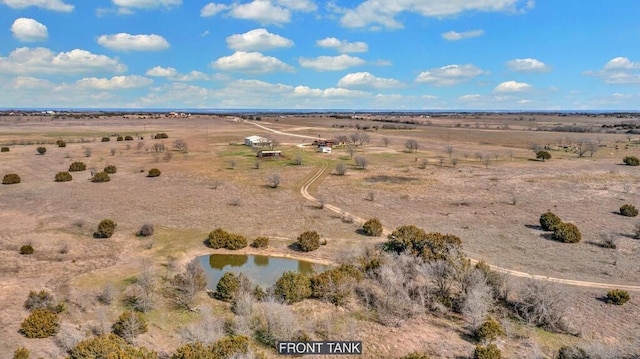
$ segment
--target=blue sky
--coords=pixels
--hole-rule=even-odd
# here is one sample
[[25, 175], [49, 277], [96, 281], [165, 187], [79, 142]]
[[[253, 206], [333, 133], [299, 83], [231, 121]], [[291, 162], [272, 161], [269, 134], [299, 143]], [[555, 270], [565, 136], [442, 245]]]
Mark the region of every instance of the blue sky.
[[640, 96], [640, 1], [634, 0], [387, 0], [247, 0], [210, 2], [193, 0], [0, 0], [0, 108], [48, 107], [65, 108], [200, 108], [404, 110], [639, 110]]

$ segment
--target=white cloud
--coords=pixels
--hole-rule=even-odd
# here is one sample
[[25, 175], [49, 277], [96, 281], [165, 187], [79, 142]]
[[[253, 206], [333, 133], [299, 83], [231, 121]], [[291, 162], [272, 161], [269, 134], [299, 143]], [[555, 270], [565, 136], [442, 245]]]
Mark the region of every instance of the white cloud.
[[304, 58], [300, 58], [299, 62], [302, 67], [309, 68], [318, 71], [340, 71], [351, 67], [363, 65], [365, 61], [358, 57], [353, 57], [345, 54], [333, 57], [329, 56], [320, 56], [312, 59]]
[[604, 70], [627, 70], [640, 69], [640, 62], [633, 62], [625, 57], [616, 57], [607, 62], [604, 67]]
[[75, 49], [68, 52], [61, 52], [57, 54], [46, 48], [39, 47], [33, 48], [22, 47], [13, 51], [6, 57], [0, 57], [0, 72], [18, 74], [74, 74], [96, 72], [114, 72], [118, 73], [126, 71], [126, 66], [122, 64], [116, 59], [111, 58], [104, 55], [97, 55], [85, 50]]
[[126, 33], [120, 33], [116, 34], [99, 36], [97, 40], [98, 44], [115, 51], [156, 51], [165, 50], [170, 47], [169, 43], [162, 36], [153, 34], [145, 35], [144, 34], [138, 35], [133, 35]]
[[350, 73], [341, 78], [338, 83], [338, 87], [344, 87], [348, 88], [357, 87], [369, 88], [382, 89], [386, 89], [402, 87], [403, 84], [399, 81], [394, 79], [384, 78], [377, 77], [368, 72], [359, 72], [355, 73]]
[[210, 66], [221, 71], [226, 71], [250, 73], [258, 74], [263, 73], [276, 72], [280, 71], [285, 72], [289, 72], [293, 71], [293, 68], [285, 63], [274, 57], [266, 56], [258, 52], [247, 52], [239, 51], [229, 56], [222, 57], [211, 63]]
[[15, 89], [48, 89], [54, 86], [51, 82], [47, 80], [34, 77], [24, 76], [18, 76], [11, 81], [10, 86]]
[[290, 47], [294, 45], [293, 41], [282, 36], [270, 33], [265, 28], [260, 28], [249, 31], [243, 34], [235, 34], [226, 38], [227, 45], [232, 49], [238, 51], [262, 51], [277, 48], [283, 48]]
[[201, 10], [200, 15], [202, 17], [211, 17], [216, 15], [221, 12], [226, 10], [229, 9], [229, 6], [224, 4], [219, 4], [211, 2], [211, 3], [206, 4]]
[[296, 86], [294, 90], [294, 96], [307, 97], [337, 98], [354, 97], [360, 97], [368, 95], [367, 93], [361, 91], [357, 91], [341, 88], [337, 88], [317, 89], [306, 86]]
[[479, 11], [486, 12], [511, 12], [518, 11], [518, 5], [523, 9], [528, 9], [532, 4], [523, 0], [449, 0], [445, 1], [439, 0], [365, 0], [355, 8], [351, 9], [339, 9], [343, 14], [341, 21], [342, 25], [348, 27], [366, 27], [372, 24], [378, 24], [388, 28], [400, 28], [404, 26], [395, 17], [401, 13], [406, 12], [416, 13], [426, 17], [435, 17], [439, 18], [449, 16], [453, 16], [465, 12]]
[[257, 21], [262, 24], [281, 24], [290, 22], [291, 18], [291, 14], [288, 9], [272, 4], [270, 0], [255, 0], [249, 3], [234, 6], [230, 13], [233, 17], [241, 19]]
[[74, 5], [67, 4], [61, 0], [0, 0], [0, 3], [4, 4], [14, 9], [22, 9], [33, 6], [49, 10], [57, 11], [62, 12], [70, 12], [74, 10]]
[[508, 93], [521, 92], [529, 90], [533, 87], [530, 84], [522, 82], [511, 81], [507, 81], [501, 83], [492, 90], [496, 93]]
[[473, 78], [487, 73], [487, 72], [471, 64], [459, 65], [453, 64], [433, 69], [420, 73], [415, 80], [417, 82], [431, 84], [437, 86], [449, 86], [454, 85], [471, 80]]
[[122, 8], [132, 8], [149, 9], [161, 7], [166, 7], [177, 6], [182, 4], [182, 0], [112, 0], [113, 4]]
[[326, 48], [332, 48], [336, 50], [341, 53], [359, 53], [368, 51], [368, 45], [363, 42], [350, 42], [346, 40], [340, 40], [334, 37], [329, 37], [317, 41], [316, 44], [321, 47]]
[[76, 82], [77, 88], [86, 89], [109, 90], [136, 88], [150, 86], [153, 82], [153, 80], [140, 76], [134, 75], [130, 76], [115, 76], [109, 79], [107, 78], [98, 78], [94, 77], [81, 79]]
[[536, 59], [530, 58], [525, 58], [523, 59], [515, 59], [507, 62], [507, 67], [511, 70], [516, 72], [531, 73], [539, 73], [548, 72], [552, 69], [548, 65]]
[[469, 94], [458, 97], [459, 102], [460, 101], [467, 102], [476, 102], [482, 100], [482, 96], [478, 94]]
[[602, 70], [596, 71], [588, 71], [583, 74], [593, 76], [602, 78], [606, 84], [640, 84], [640, 62], [634, 62], [626, 57], [616, 57], [607, 62], [604, 66]]
[[451, 41], [456, 41], [464, 39], [472, 38], [481, 36], [485, 34], [484, 30], [480, 29], [476, 30], [474, 30], [463, 32], [450, 31], [442, 34], [441, 36], [446, 40]]
[[278, 4], [288, 8], [295, 11], [307, 12], [311, 12], [317, 10], [317, 5], [311, 0], [277, 0]]
[[30, 18], [17, 18], [13, 23], [11, 27], [12, 32], [14, 37], [21, 41], [26, 42], [32, 42], [43, 41], [48, 38], [48, 31], [46, 26], [35, 20]]
[[146, 74], [148, 76], [161, 77], [165, 77], [172, 81], [185, 82], [195, 81], [202, 80], [208, 80], [209, 76], [201, 72], [197, 71], [192, 71], [186, 74], [182, 74], [178, 72], [175, 68], [170, 67], [164, 68], [160, 66], [155, 66], [147, 71]]

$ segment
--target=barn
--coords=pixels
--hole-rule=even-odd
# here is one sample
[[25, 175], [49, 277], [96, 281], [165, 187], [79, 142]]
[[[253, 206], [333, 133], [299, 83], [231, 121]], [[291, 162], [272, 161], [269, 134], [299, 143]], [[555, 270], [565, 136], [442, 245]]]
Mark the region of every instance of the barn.
[[258, 146], [262, 147], [271, 145], [271, 141], [267, 138], [265, 138], [260, 136], [254, 135], [252, 136], [246, 137], [244, 140], [244, 144], [247, 146], [254, 147]]

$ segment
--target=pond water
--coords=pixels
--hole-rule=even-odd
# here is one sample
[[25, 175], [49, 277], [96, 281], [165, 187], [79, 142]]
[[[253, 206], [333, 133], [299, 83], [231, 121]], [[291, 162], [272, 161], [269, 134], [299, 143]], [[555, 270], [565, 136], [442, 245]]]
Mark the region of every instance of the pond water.
[[265, 289], [274, 284], [281, 275], [287, 271], [295, 271], [300, 273], [309, 274], [315, 272], [321, 272], [331, 268], [328, 266], [296, 259], [255, 255], [217, 254], [212, 254], [198, 257], [198, 261], [206, 273], [207, 279], [207, 287], [212, 290], [215, 290], [218, 282], [225, 272], [243, 273], [255, 284], [259, 285]]

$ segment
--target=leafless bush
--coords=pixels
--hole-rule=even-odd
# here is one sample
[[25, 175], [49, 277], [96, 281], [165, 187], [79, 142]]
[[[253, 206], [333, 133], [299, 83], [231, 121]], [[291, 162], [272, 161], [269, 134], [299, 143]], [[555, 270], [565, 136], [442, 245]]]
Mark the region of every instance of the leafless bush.
[[353, 157], [356, 152], [356, 148], [353, 146], [348, 146], [347, 150], [350, 156], [350, 159], [353, 159]]
[[452, 159], [452, 155], [454, 151], [454, 150], [453, 146], [449, 145], [447, 145], [444, 147], [444, 151], [448, 156], [450, 160]]
[[224, 336], [225, 331], [224, 328], [224, 320], [215, 316], [211, 311], [211, 310], [208, 306], [204, 306], [198, 309], [201, 314], [201, 319], [199, 322], [193, 323], [183, 327], [178, 328], [178, 334], [183, 341], [187, 343], [194, 343], [199, 342], [205, 344], [212, 344]]
[[217, 189], [221, 186], [223, 182], [220, 180], [213, 180], [210, 185], [210, 189]]
[[107, 283], [103, 288], [99, 294], [98, 292], [97, 298], [100, 303], [107, 305], [111, 304], [117, 293], [117, 291], [112, 283]]
[[387, 148], [390, 143], [391, 142], [389, 138], [387, 137], [383, 137], [382, 140], [383, 145]]
[[335, 167], [336, 174], [342, 176], [346, 174], [347, 170], [347, 168], [345, 164], [341, 162]]
[[427, 159], [422, 159], [420, 163], [420, 164], [419, 168], [424, 169], [426, 168], [429, 162], [429, 160]]
[[84, 152], [85, 157], [91, 157], [92, 153], [92, 152], [91, 148], [87, 147], [85, 147]]
[[354, 217], [347, 213], [343, 213], [342, 216], [342, 221], [345, 223], [353, 223], [354, 221]]
[[174, 302], [178, 307], [193, 311], [192, 307], [196, 296], [198, 293], [206, 288], [206, 276], [204, 271], [195, 259], [188, 264], [183, 272], [177, 274], [170, 280], [171, 288], [173, 293], [172, 298]]
[[143, 224], [139, 231], [136, 234], [137, 236], [142, 237], [148, 237], [153, 235], [154, 233], [154, 225], [150, 223], [146, 223], [144, 224]]
[[155, 302], [155, 290], [156, 282], [151, 264], [147, 263], [144, 266], [143, 272], [136, 278], [136, 282], [125, 289], [125, 302], [134, 309], [141, 312], [147, 312], [154, 308]]
[[233, 198], [229, 201], [229, 205], [232, 206], [237, 207], [241, 205], [241, 200], [238, 198]]
[[59, 251], [60, 254], [68, 254], [70, 250], [70, 247], [67, 243], [63, 244]]
[[288, 340], [294, 339], [298, 331], [298, 322], [293, 312], [289, 306], [278, 302], [272, 299], [270, 299], [259, 304], [257, 309], [256, 324], [256, 338], [263, 344], [274, 347], [277, 341]]
[[417, 141], [413, 139], [410, 139], [405, 142], [405, 148], [411, 152], [417, 153], [419, 146], [419, 145]]
[[229, 168], [231, 169], [235, 169], [237, 162], [234, 160], [230, 160], [229, 163]]
[[138, 142], [136, 146], [137, 151], [139, 152], [144, 148], [144, 144], [141, 140], [141, 142]]
[[156, 143], [151, 146], [151, 152], [157, 153], [161, 153], [165, 152], [166, 148], [164, 144], [162, 143]]
[[251, 316], [253, 312], [254, 308], [255, 300], [254, 296], [250, 292], [242, 290], [242, 293], [238, 293], [233, 304], [232, 309], [235, 314], [241, 316]]
[[182, 153], [184, 153], [188, 152], [188, 147], [187, 142], [181, 139], [178, 139], [174, 141], [174, 149]]
[[369, 191], [366, 196], [365, 199], [369, 201], [374, 201], [375, 197], [375, 193], [373, 191]]
[[538, 326], [544, 327], [550, 330], [563, 332], [568, 330], [568, 321], [569, 305], [566, 292], [559, 286], [552, 283], [548, 283], [539, 281], [529, 281], [519, 289], [516, 300], [513, 304], [516, 313], [520, 318], [529, 323]]
[[275, 173], [272, 173], [267, 180], [268, 185], [272, 188], [276, 188], [280, 185], [281, 181], [281, 178], [279, 174]]
[[455, 167], [456, 167], [459, 161], [458, 158], [453, 158], [450, 160], [452, 165]]
[[489, 311], [493, 303], [493, 289], [487, 284], [487, 280], [483, 272], [477, 269], [472, 271], [466, 280], [466, 291], [462, 299], [461, 313], [470, 324], [473, 331], [477, 330], [486, 318]]
[[355, 163], [358, 168], [362, 169], [366, 169], [367, 163], [368, 162], [366, 158], [362, 156], [356, 156], [355, 159]]
[[113, 148], [109, 150], [111, 151], [110, 152], [111, 156], [113, 156], [117, 153], [117, 149]]
[[603, 234], [601, 237], [601, 241], [600, 245], [602, 248], [615, 249], [617, 248], [617, 238], [609, 234]]
[[302, 165], [303, 161], [303, 159], [301, 155], [300, 154], [296, 154], [294, 158], [293, 163], [296, 165]]
[[173, 157], [173, 153], [169, 151], [168, 151], [164, 153], [163, 158], [165, 161], [169, 162]]
[[68, 352], [75, 347], [78, 343], [84, 339], [84, 335], [79, 329], [72, 325], [65, 323], [64, 322], [61, 326], [59, 331], [55, 338], [56, 345], [65, 352]]
[[254, 169], [260, 169], [261, 163], [259, 160], [256, 160], [254, 163]]

